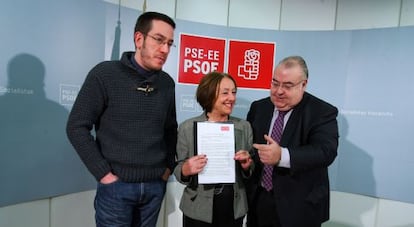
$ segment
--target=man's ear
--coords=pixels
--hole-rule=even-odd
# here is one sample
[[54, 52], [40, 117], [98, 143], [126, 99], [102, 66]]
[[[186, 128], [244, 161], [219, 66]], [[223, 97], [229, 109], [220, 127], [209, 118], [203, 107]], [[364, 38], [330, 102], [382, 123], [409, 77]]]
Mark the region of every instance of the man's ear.
[[134, 42], [136, 49], [141, 49], [145, 36], [140, 32], [135, 32], [134, 35]]
[[303, 84], [302, 89], [305, 90], [308, 82], [307, 78], [306, 80], [303, 81]]

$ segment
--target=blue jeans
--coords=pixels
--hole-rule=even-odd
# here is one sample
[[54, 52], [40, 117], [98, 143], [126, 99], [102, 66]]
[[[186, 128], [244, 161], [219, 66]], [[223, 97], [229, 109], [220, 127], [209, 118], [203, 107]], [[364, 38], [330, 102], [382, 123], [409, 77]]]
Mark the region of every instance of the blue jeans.
[[155, 227], [163, 198], [166, 190], [166, 182], [160, 179], [156, 181], [139, 183], [127, 183], [119, 180], [110, 184], [104, 184], [98, 183], [96, 195], [94, 204], [96, 213], [95, 216], [97, 227]]

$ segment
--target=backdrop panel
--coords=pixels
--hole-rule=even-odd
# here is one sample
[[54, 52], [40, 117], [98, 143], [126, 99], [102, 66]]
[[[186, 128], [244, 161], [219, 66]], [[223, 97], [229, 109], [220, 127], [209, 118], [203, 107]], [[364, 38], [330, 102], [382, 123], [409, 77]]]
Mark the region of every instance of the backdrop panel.
[[84, 1], [80, 0], [66, 0], [58, 1], [44, 0], [32, 1], [17, 0], [1, 2], [0, 10], [1, 41], [0, 46], [0, 173], [0, 206], [81, 191], [95, 187], [95, 182], [82, 163], [66, 138], [65, 127], [70, 107], [88, 70], [97, 62], [103, 60], [105, 35], [104, 30], [104, 6], [101, 0]]
[[[344, 31], [310, 31], [300, 32], [234, 28], [177, 20], [176, 36], [177, 47], [172, 49], [164, 70], [170, 73], [176, 82], [177, 115], [179, 123], [202, 112], [195, 100], [196, 84], [180, 83], [180, 55], [186, 44], [179, 43], [182, 34], [224, 40], [224, 52], [220, 57], [224, 62], [224, 71], [232, 68], [230, 60], [240, 57], [237, 48], [251, 42], [252, 49], [264, 43], [264, 50], [274, 50], [274, 57], [261, 59], [260, 63], [272, 68], [281, 59], [290, 55], [301, 55], [307, 61], [310, 73], [308, 91], [338, 107], [340, 114], [338, 118], [340, 127], [340, 144], [338, 157], [330, 168], [331, 188], [335, 190], [414, 203], [414, 177], [410, 173], [414, 171], [414, 153], [410, 142], [414, 122], [409, 115], [413, 110], [411, 88], [414, 84], [414, 78], [410, 69], [413, 60], [414, 46], [410, 43], [414, 34], [414, 27]], [[0, 69], [0, 176], [2, 183], [0, 190], [0, 206], [95, 188], [95, 181], [80, 161], [76, 153], [68, 142], [64, 130], [68, 113], [88, 71], [96, 64], [105, 59], [117, 59], [122, 51], [133, 50], [133, 29], [137, 17], [141, 12], [96, 0], [91, 1], [73, 0], [56, 1], [46, 0], [31, 2], [18, 0], [3, 2], [0, 11], [1, 38]], [[245, 118], [252, 101], [268, 96], [268, 91], [254, 81], [248, 81], [239, 88], [234, 116]], [[271, 71], [263, 72], [257, 76], [270, 78]], [[230, 47], [230, 43], [243, 44]]]

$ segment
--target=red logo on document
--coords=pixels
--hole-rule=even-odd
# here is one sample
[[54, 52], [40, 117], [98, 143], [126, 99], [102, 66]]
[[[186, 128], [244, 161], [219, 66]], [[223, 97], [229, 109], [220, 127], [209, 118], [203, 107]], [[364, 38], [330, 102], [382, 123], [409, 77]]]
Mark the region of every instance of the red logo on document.
[[198, 84], [201, 78], [206, 74], [213, 71], [218, 71], [223, 72], [224, 68], [225, 50], [225, 39], [222, 39], [183, 34], [180, 34], [180, 52], [179, 63], [178, 82], [185, 83]]
[[269, 88], [272, 76], [275, 52], [275, 43], [266, 43], [241, 41], [230, 40], [229, 47], [229, 52], [228, 73], [233, 76], [237, 83], [238, 87], [250, 88], [267, 89]]
[[230, 129], [230, 127], [228, 126], [221, 126], [221, 131], [229, 131]]

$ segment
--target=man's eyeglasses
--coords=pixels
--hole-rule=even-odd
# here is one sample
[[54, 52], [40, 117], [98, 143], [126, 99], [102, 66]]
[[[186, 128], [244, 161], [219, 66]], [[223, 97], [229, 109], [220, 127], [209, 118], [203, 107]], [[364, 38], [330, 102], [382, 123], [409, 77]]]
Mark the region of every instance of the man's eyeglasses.
[[159, 46], [163, 46], [163, 45], [167, 44], [168, 47], [176, 47], [172, 40], [168, 40], [164, 37], [159, 36], [155, 36], [148, 34], [144, 34], [147, 36], [153, 39]]
[[272, 88], [280, 88], [287, 91], [293, 90], [292, 89], [300, 84], [304, 81], [306, 80], [300, 80], [300, 81], [296, 83], [290, 82], [281, 83], [278, 81], [274, 79], [273, 78], [271, 84]]

